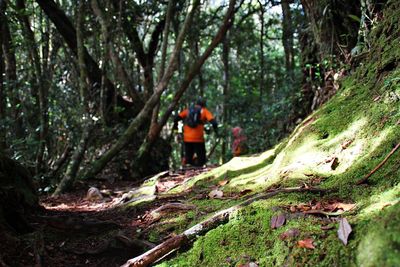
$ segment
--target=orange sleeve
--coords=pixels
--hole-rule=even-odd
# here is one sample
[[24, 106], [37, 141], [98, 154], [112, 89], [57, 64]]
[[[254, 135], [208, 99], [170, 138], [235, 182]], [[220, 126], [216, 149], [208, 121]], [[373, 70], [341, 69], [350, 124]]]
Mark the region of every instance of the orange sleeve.
[[181, 111], [178, 116], [182, 118], [183, 119], [187, 117], [188, 115], [188, 109], [184, 109], [186, 110]]
[[214, 117], [212, 113], [206, 108], [203, 108], [203, 113], [205, 117], [205, 119], [208, 121], [212, 121], [210, 120], [214, 119]]

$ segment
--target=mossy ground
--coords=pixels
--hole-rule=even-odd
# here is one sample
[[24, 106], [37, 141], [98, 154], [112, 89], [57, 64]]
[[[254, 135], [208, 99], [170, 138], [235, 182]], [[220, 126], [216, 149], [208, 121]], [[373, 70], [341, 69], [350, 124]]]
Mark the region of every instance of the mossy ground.
[[[189, 250], [177, 254], [171, 259], [160, 264], [160, 266], [236, 266], [253, 261], [262, 266], [400, 266], [400, 169], [400, 150], [395, 153], [377, 172], [372, 175], [367, 185], [356, 185], [357, 181], [366, 175], [379, 164], [400, 140], [400, 71], [399, 67], [400, 57], [399, 38], [400, 26], [399, 2], [390, 0], [382, 20], [371, 31], [371, 47], [367, 59], [343, 81], [341, 88], [334, 98], [297, 127], [292, 135], [274, 149], [257, 156], [236, 158], [211, 172], [197, 176], [168, 193], [178, 193], [188, 189], [198, 192], [208, 192], [222, 180], [229, 180], [228, 184], [218, 187], [228, 196], [238, 195], [245, 189], [252, 194], [259, 193], [271, 187], [299, 186], [305, 183], [309, 185], [318, 180], [317, 187], [335, 190], [322, 196], [308, 193], [295, 193], [281, 194], [267, 200], [258, 201], [238, 212], [228, 222], [200, 237]], [[314, 216], [290, 218], [284, 226], [278, 229], [270, 229], [271, 217], [283, 211], [283, 207], [315, 200], [319, 201], [336, 199], [357, 204], [355, 209], [343, 214], [353, 228], [348, 245], [344, 245], [337, 236], [338, 222], [331, 222], [333, 227], [330, 231], [320, 229], [326, 222], [323, 218]], [[179, 231], [198, 222], [213, 212], [237, 204], [241, 199], [203, 199], [187, 200], [197, 206], [197, 210], [183, 215], [177, 222]], [[281, 240], [279, 235], [292, 228], [300, 229], [300, 236], [287, 240]], [[312, 237], [316, 249], [307, 249], [298, 247], [296, 241]], [[336, 158], [339, 164], [333, 169], [331, 165], [331, 158]]]

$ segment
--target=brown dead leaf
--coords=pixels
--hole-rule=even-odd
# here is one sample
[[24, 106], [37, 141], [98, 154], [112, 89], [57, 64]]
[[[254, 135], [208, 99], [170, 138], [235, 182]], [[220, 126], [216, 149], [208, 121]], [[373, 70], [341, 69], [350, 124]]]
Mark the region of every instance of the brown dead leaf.
[[220, 190], [214, 189], [216, 190], [212, 190], [208, 195], [211, 199], [221, 199], [223, 196], [224, 195], [222, 191]]
[[348, 148], [349, 146], [353, 141], [354, 140], [348, 140], [344, 142], [341, 144], [341, 146], [343, 150]]
[[352, 231], [352, 229], [346, 218], [341, 218], [339, 221], [339, 228], [337, 232], [338, 234], [339, 239], [345, 244], [343, 245], [347, 245], [348, 239], [349, 236]]
[[342, 209], [344, 211], [348, 211], [353, 209], [356, 205], [357, 204], [347, 203], [348, 204], [344, 203], [338, 203], [337, 208], [338, 209]]
[[222, 180], [217, 183], [221, 186], [225, 186], [224, 185], [228, 184], [229, 180]]
[[272, 216], [270, 224], [272, 229], [278, 228], [284, 225], [284, 224], [286, 220], [286, 218], [284, 214], [280, 214], [276, 216]]
[[324, 210], [327, 210], [325, 211], [331, 212], [337, 209], [339, 203], [337, 202], [333, 203], [332, 203], [324, 205]]
[[337, 157], [334, 157], [330, 164], [331, 169], [334, 170], [336, 169], [339, 164], [339, 161]]
[[293, 213], [297, 211], [296, 207], [294, 206], [290, 206], [290, 211]]
[[300, 239], [297, 243], [298, 247], [311, 249], [315, 249], [314, 244], [313, 246], [313, 242], [314, 240], [310, 238], [307, 239], [301, 240]]
[[291, 228], [280, 235], [280, 239], [283, 240], [290, 239], [296, 237], [300, 235], [300, 230], [296, 228]]

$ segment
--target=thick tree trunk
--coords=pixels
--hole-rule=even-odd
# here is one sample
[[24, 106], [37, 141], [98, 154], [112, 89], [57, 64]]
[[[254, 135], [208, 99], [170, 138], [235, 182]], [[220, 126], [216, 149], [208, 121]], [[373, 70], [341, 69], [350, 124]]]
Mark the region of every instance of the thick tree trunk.
[[30, 232], [33, 228], [27, 222], [25, 217], [27, 213], [38, 207], [38, 198], [36, 194], [36, 190], [33, 184], [32, 178], [29, 172], [21, 165], [17, 162], [7, 157], [0, 153], [0, 237], [4, 237], [3, 231], [14, 233], [22, 234]]

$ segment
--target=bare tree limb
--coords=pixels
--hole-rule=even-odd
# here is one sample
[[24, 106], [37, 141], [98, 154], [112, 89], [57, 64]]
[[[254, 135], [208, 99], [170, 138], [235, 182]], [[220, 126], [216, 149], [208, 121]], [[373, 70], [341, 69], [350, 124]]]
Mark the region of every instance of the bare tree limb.
[[356, 182], [356, 185], [359, 185], [365, 183], [369, 178], [370, 177], [379, 169], [384, 165], [387, 161], [396, 151], [400, 146], [400, 143], [398, 143], [380, 163], [367, 175], [363, 178]]

